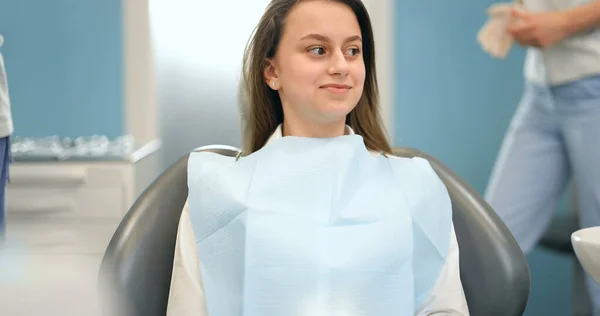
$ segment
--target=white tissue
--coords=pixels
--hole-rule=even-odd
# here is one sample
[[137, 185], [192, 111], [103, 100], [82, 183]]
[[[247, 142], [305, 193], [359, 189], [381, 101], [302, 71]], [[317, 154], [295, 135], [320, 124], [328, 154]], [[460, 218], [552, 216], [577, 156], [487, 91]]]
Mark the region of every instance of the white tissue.
[[483, 50], [493, 57], [503, 59], [508, 55], [514, 41], [511, 35], [506, 32], [507, 26], [515, 20], [510, 14], [510, 10], [514, 8], [522, 9], [521, 5], [517, 3], [506, 3], [504, 4], [496, 4], [487, 9], [487, 13], [489, 18], [485, 25], [479, 31], [477, 38]]

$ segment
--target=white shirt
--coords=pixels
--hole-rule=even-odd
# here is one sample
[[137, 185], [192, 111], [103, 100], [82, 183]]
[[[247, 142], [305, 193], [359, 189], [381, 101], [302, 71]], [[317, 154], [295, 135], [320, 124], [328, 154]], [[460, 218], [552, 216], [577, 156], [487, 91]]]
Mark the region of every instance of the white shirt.
[[[9, 96], [7, 79], [5, 69], [3, 57], [0, 50], [0, 137], [6, 137], [13, 133], [13, 124], [11, 112]], [[0, 48], [2, 47], [4, 40], [3, 36], [0, 33]]]
[[[198, 258], [195, 239], [189, 214], [187, 201], [181, 215], [179, 225], [175, 251], [172, 277], [167, 312], [167, 316], [208, 316]], [[419, 310], [416, 316], [437, 315], [469, 315], [460, 277], [459, 264], [459, 250], [454, 228], [452, 226], [450, 242], [450, 246], [445, 265], [442, 270], [435, 286]], [[269, 139], [267, 144], [274, 140], [283, 137], [280, 125]], [[346, 134], [354, 134], [351, 128], [347, 127]]]
[[[524, 71], [525, 78], [532, 83], [542, 84], [557, 85], [572, 82], [586, 77], [600, 74], [600, 28], [596, 28], [589, 31], [565, 39], [559, 43], [551, 47], [542, 49], [534, 48], [528, 48], [525, 62]], [[564, 10], [594, 1], [594, 0], [523, 0], [525, 8], [529, 11], [534, 12], [543, 12]]]

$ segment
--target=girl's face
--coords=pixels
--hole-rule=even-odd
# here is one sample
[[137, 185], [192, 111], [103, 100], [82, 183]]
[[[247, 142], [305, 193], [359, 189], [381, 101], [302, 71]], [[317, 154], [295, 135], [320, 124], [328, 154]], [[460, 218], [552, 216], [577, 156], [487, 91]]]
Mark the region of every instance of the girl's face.
[[344, 124], [346, 116], [354, 109], [362, 95], [366, 74], [362, 51], [362, 36], [359, 24], [352, 9], [341, 3], [333, 1], [312, 0], [298, 2], [290, 12], [286, 20], [284, 30], [275, 56], [265, 70], [265, 78], [268, 85], [279, 92], [286, 122], [292, 120], [299, 124]]

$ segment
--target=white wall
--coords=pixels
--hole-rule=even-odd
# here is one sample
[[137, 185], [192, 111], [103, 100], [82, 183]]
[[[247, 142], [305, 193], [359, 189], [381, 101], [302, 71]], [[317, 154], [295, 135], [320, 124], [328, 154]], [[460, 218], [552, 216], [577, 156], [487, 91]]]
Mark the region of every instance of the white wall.
[[123, 60], [124, 78], [124, 113], [125, 133], [133, 135], [139, 143], [145, 144], [158, 138], [157, 115], [157, 106], [154, 69], [149, 17], [149, 5], [148, 0], [123, 0], [123, 40], [124, 56]]
[[395, 68], [394, 59], [394, 0], [362, 0], [369, 12], [373, 26], [376, 50], [376, 60], [378, 76], [378, 80], [381, 97], [380, 101], [383, 119], [390, 140], [393, 144], [394, 130], [394, 72]]
[[166, 167], [183, 155], [197, 147], [214, 144], [223, 144], [241, 147], [241, 128], [238, 101], [238, 85], [241, 74], [242, 58], [247, 41], [270, 0], [233, 0], [225, 1], [193, 0], [150, 0], [150, 11], [157, 78], [158, 109], [160, 136], [163, 141], [164, 157], [163, 166]]

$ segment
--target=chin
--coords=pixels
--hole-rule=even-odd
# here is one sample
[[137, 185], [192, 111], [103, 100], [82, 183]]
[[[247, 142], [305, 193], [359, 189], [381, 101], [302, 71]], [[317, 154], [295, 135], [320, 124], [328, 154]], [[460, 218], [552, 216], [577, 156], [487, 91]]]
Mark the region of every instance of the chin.
[[322, 109], [316, 112], [323, 123], [330, 123], [337, 122], [341, 120], [345, 121], [347, 116], [354, 108], [349, 106], [347, 107], [329, 107], [326, 109]]
[[330, 113], [333, 115], [338, 115], [345, 116], [351, 112], [355, 107], [356, 103], [343, 102], [343, 103], [330, 102], [322, 108], [324, 113]]

